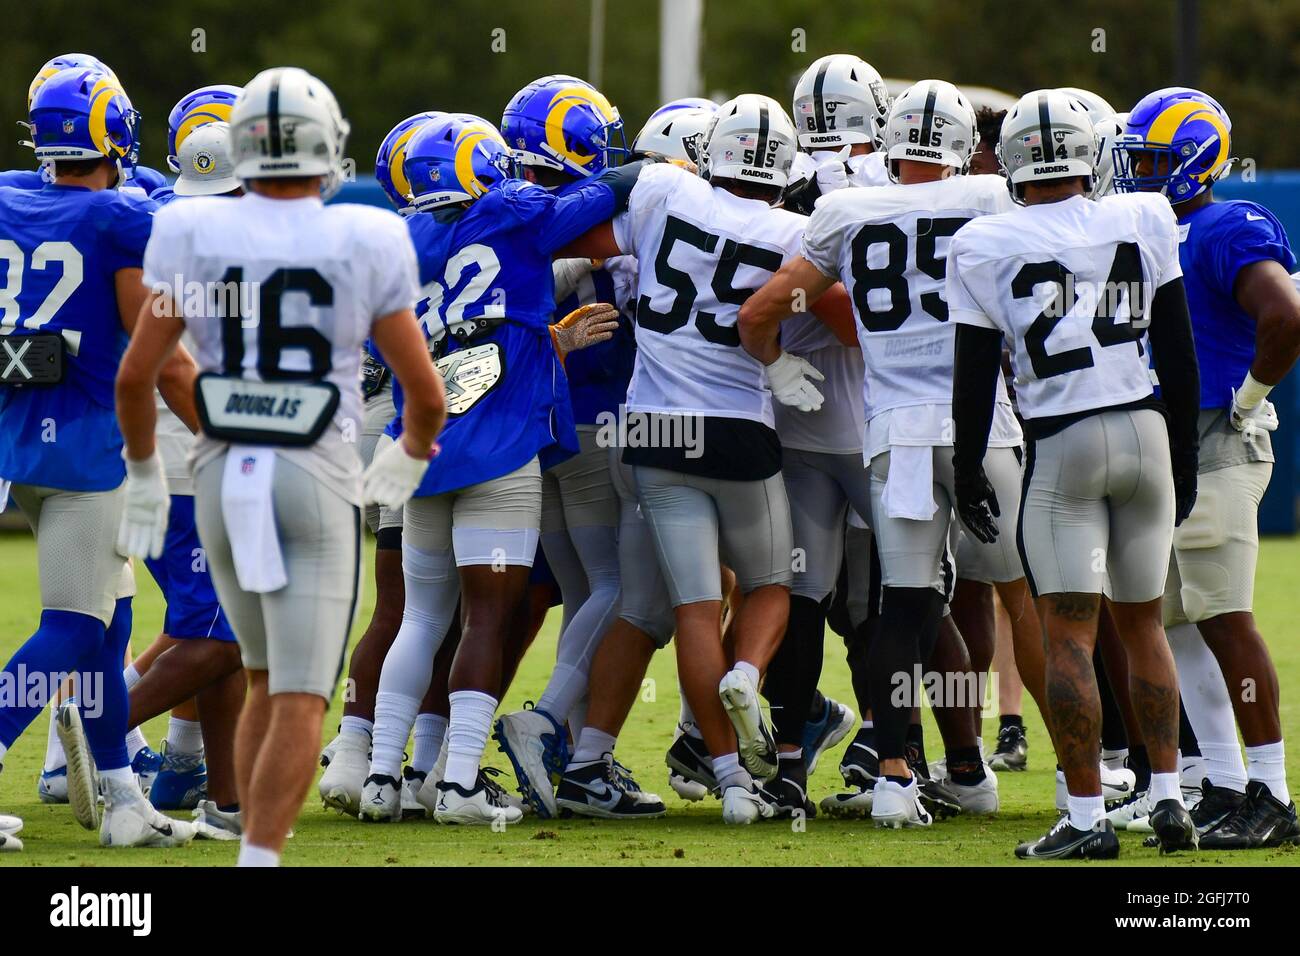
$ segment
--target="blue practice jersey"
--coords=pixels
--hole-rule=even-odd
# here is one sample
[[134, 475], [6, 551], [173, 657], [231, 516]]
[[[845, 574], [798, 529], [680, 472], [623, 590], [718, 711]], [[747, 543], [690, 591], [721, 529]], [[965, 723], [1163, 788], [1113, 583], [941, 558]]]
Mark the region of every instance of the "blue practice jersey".
[[1202, 408], [1226, 408], [1231, 402], [1231, 390], [1241, 384], [1252, 363], [1255, 352], [1255, 323], [1236, 301], [1233, 288], [1240, 269], [1260, 260], [1277, 260], [1289, 273], [1296, 268], [1296, 260], [1281, 224], [1270, 211], [1252, 202], [1236, 200], [1208, 203], [1180, 222], [1182, 236], [1179, 248], [1200, 373]]
[[[635, 326], [629, 315], [619, 314], [619, 328], [610, 340], [573, 353], [567, 357], [565, 365], [575, 420], [578, 425], [596, 425], [602, 412], [616, 414], [618, 407], [624, 403], [635, 360]], [[600, 267], [589, 274], [595, 298], [585, 298], [574, 292], [557, 304], [553, 318], [557, 322], [582, 305], [594, 301], [621, 306], [616, 290], [615, 276], [606, 268]]]
[[[162, 173], [147, 167], [137, 166], [128, 172], [128, 177], [122, 188], [129, 192], [138, 190], [151, 198], [160, 190], [171, 190], [168, 182]], [[32, 170], [18, 170], [0, 171], [0, 187], [8, 187], [33, 190], [42, 188], [47, 184], [43, 172], [39, 169]]]
[[[450, 416], [439, 440], [441, 451], [428, 470], [416, 496], [430, 496], [474, 485], [512, 472], [540, 454], [544, 465], [576, 453], [578, 446], [564, 373], [553, 350], [548, 327], [554, 308], [552, 253], [615, 213], [615, 193], [609, 186], [594, 180], [561, 196], [534, 185], [514, 180], [492, 190], [453, 219], [421, 213], [407, 219], [425, 293], [421, 321], [430, 338], [455, 323], [476, 319], [505, 320], [463, 346], [447, 335], [440, 350]], [[394, 386], [394, 400], [400, 416], [402, 401], [400, 387]], [[388, 428], [394, 436], [400, 432], [400, 417]]]
[[38, 332], [58, 332], [65, 344], [64, 378], [59, 384], [21, 387], [0, 385], [0, 477], [16, 483], [79, 491], [103, 491], [118, 487], [125, 475], [114, 405], [114, 379], [128, 339], [120, 320], [114, 283], [116, 271], [141, 267], [155, 207], [149, 200], [123, 192], [46, 184], [36, 191], [0, 187], [0, 257], [8, 257], [8, 297], [0, 299], [0, 332], [12, 343], [16, 337]]

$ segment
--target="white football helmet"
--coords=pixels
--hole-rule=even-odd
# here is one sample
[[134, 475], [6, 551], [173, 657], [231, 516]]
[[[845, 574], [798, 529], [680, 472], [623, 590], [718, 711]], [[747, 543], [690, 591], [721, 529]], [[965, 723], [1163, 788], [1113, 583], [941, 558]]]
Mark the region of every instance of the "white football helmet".
[[1074, 97], [1058, 90], [1044, 89], [1025, 94], [1008, 112], [1003, 122], [997, 155], [1008, 178], [1008, 184], [1014, 199], [1022, 203], [1024, 183], [1083, 176], [1088, 180], [1087, 190], [1091, 192], [1098, 159], [1098, 135], [1083, 103]]
[[210, 122], [193, 130], [181, 144], [177, 158], [180, 173], [173, 190], [176, 196], [217, 195], [232, 192], [241, 187], [241, 182], [234, 174], [234, 166], [230, 151], [230, 125], [224, 122]]
[[890, 177], [896, 181], [895, 163], [902, 159], [955, 167], [960, 174], [967, 171], [979, 137], [975, 117], [975, 111], [969, 100], [951, 83], [941, 80], [923, 80], [909, 87], [894, 100], [886, 123], [884, 145]]
[[1120, 113], [1104, 119], [1094, 124], [1098, 139], [1098, 156], [1094, 181], [1090, 197], [1101, 198], [1113, 192], [1114, 164], [1114, 148], [1118, 140], [1126, 134], [1126, 126], [1129, 113]]
[[350, 126], [343, 117], [333, 93], [323, 82], [300, 68], [280, 67], [262, 71], [246, 85], [236, 101], [230, 117], [235, 176], [241, 180], [283, 177], [324, 176], [325, 182], [322, 192], [326, 197], [336, 191], [342, 180], [343, 153]]
[[1095, 125], [1101, 120], [1115, 116], [1116, 112], [1109, 102], [1099, 95], [1089, 90], [1073, 87], [1062, 87], [1057, 90], [1071, 96], [1083, 103], [1088, 112], [1090, 119]]
[[716, 103], [710, 106], [702, 105], [708, 101], [691, 100], [687, 101], [673, 101], [661, 107], [652, 114], [634, 140], [632, 149], [634, 153], [659, 156], [672, 160], [689, 162], [699, 168], [704, 141], [710, 123], [717, 110]]
[[783, 189], [787, 186], [794, 156], [797, 150], [797, 136], [793, 123], [778, 102], [764, 95], [748, 93], [736, 97], [722, 104], [710, 123], [702, 156], [701, 175], [711, 179], [730, 179]]
[[850, 54], [831, 54], [820, 58], [808, 67], [795, 86], [793, 112], [799, 132], [799, 142], [807, 150], [838, 149], [845, 145], [867, 142], [880, 147], [890, 107], [890, 98], [881, 74], [860, 58]]

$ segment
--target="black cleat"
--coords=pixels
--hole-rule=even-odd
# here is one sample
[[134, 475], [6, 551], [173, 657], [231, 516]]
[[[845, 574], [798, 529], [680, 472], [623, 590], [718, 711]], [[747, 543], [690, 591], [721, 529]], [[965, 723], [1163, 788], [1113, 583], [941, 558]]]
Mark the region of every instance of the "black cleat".
[[556, 802], [561, 811], [581, 816], [609, 819], [653, 818], [663, 816], [666, 811], [663, 802], [646, 800], [627, 790], [614, 768], [611, 755], [606, 754], [602, 759], [583, 767], [566, 769], [556, 792]]
[[1023, 771], [1027, 769], [1028, 742], [1023, 725], [1008, 724], [999, 731], [995, 750], [989, 760], [989, 766], [996, 771]]
[[874, 729], [860, 728], [848, 747], [838, 767], [847, 787], [868, 790], [874, 787], [879, 775], [879, 765], [878, 754], [874, 747]]
[[927, 765], [924, 761], [922, 752], [909, 744], [906, 749], [907, 760], [913, 775], [917, 778], [920, 800], [925, 809], [936, 819], [946, 819], [963, 813], [963, 808], [958, 794], [943, 783], [932, 779]]
[[1184, 806], [1175, 799], [1165, 799], [1156, 803], [1148, 818], [1161, 853], [1171, 853], [1187, 849], [1196, 849], [1198, 844], [1198, 833], [1191, 816]]
[[1079, 830], [1070, 825], [1068, 815], [1062, 817], [1042, 838], [1017, 845], [1015, 852], [1017, 857], [1023, 859], [1116, 859], [1121, 845], [1110, 821], [1103, 820], [1091, 830]]
[[798, 812], [802, 812], [806, 819], [816, 817], [816, 808], [807, 795], [807, 772], [802, 758], [788, 758], [781, 755], [778, 760], [778, 768], [776, 776], [760, 787], [760, 793], [766, 802], [773, 807], [775, 817], [792, 817]]
[[1290, 843], [1300, 843], [1300, 827], [1294, 802], [1285, 806], [1275, 798], [1262, 781], [1252, 781], [1247, 784], [1246, 798], [1243, 803], [1217, 826], [1201, 837], [1200, 844], [1203, 849], [1233, 850], [1238, 849], [1275, 848]]
[[1197, 827], [1198, 833], [1203, 836], [1215, 828], [1244, 805], [1247, 799], [1244, 793], [1227, 788], [1214, 785], [1206, 778], [1202, 780], [1201, 799], [1191, 813], [1193, 821]]
[[680, 726], [678, 734], [666, 754], [665, 762], [671, 772], [670, 776], [678, 776], [689, 782], [703, 786], [708, 791], [713, 792], [717, 790], [717, 782], [714, 776], [711, 758], [702, 738], [690, 735]]

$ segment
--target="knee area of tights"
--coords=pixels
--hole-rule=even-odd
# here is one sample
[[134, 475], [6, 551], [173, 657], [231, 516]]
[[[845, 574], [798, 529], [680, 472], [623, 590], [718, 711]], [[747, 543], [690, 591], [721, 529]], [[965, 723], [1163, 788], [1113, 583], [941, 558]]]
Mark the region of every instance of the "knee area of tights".
[[425, 551], [404, 543], [402, 550], [403, 574], [410, 581], [431, 583], [445, 581], [455, 568], [454, 556], [452, 550]]
[[42, 631], [58, 635], [62, 639], [73, 641], [85, 649], [90, 649], [103, 642], [107, 633], [107, 626], [96, 617], [79, 612], [47, 609], [42, 612], [40, 627]]

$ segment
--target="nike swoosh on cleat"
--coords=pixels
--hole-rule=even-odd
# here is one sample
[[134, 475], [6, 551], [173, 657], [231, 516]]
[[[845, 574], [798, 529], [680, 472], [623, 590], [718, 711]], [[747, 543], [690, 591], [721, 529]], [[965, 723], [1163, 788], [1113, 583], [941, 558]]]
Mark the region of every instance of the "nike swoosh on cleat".
[[170, 824], [162, 827], [149, 823], [150, 827], [157, 833], [164, 836], [173, 836], [173, 830]]

